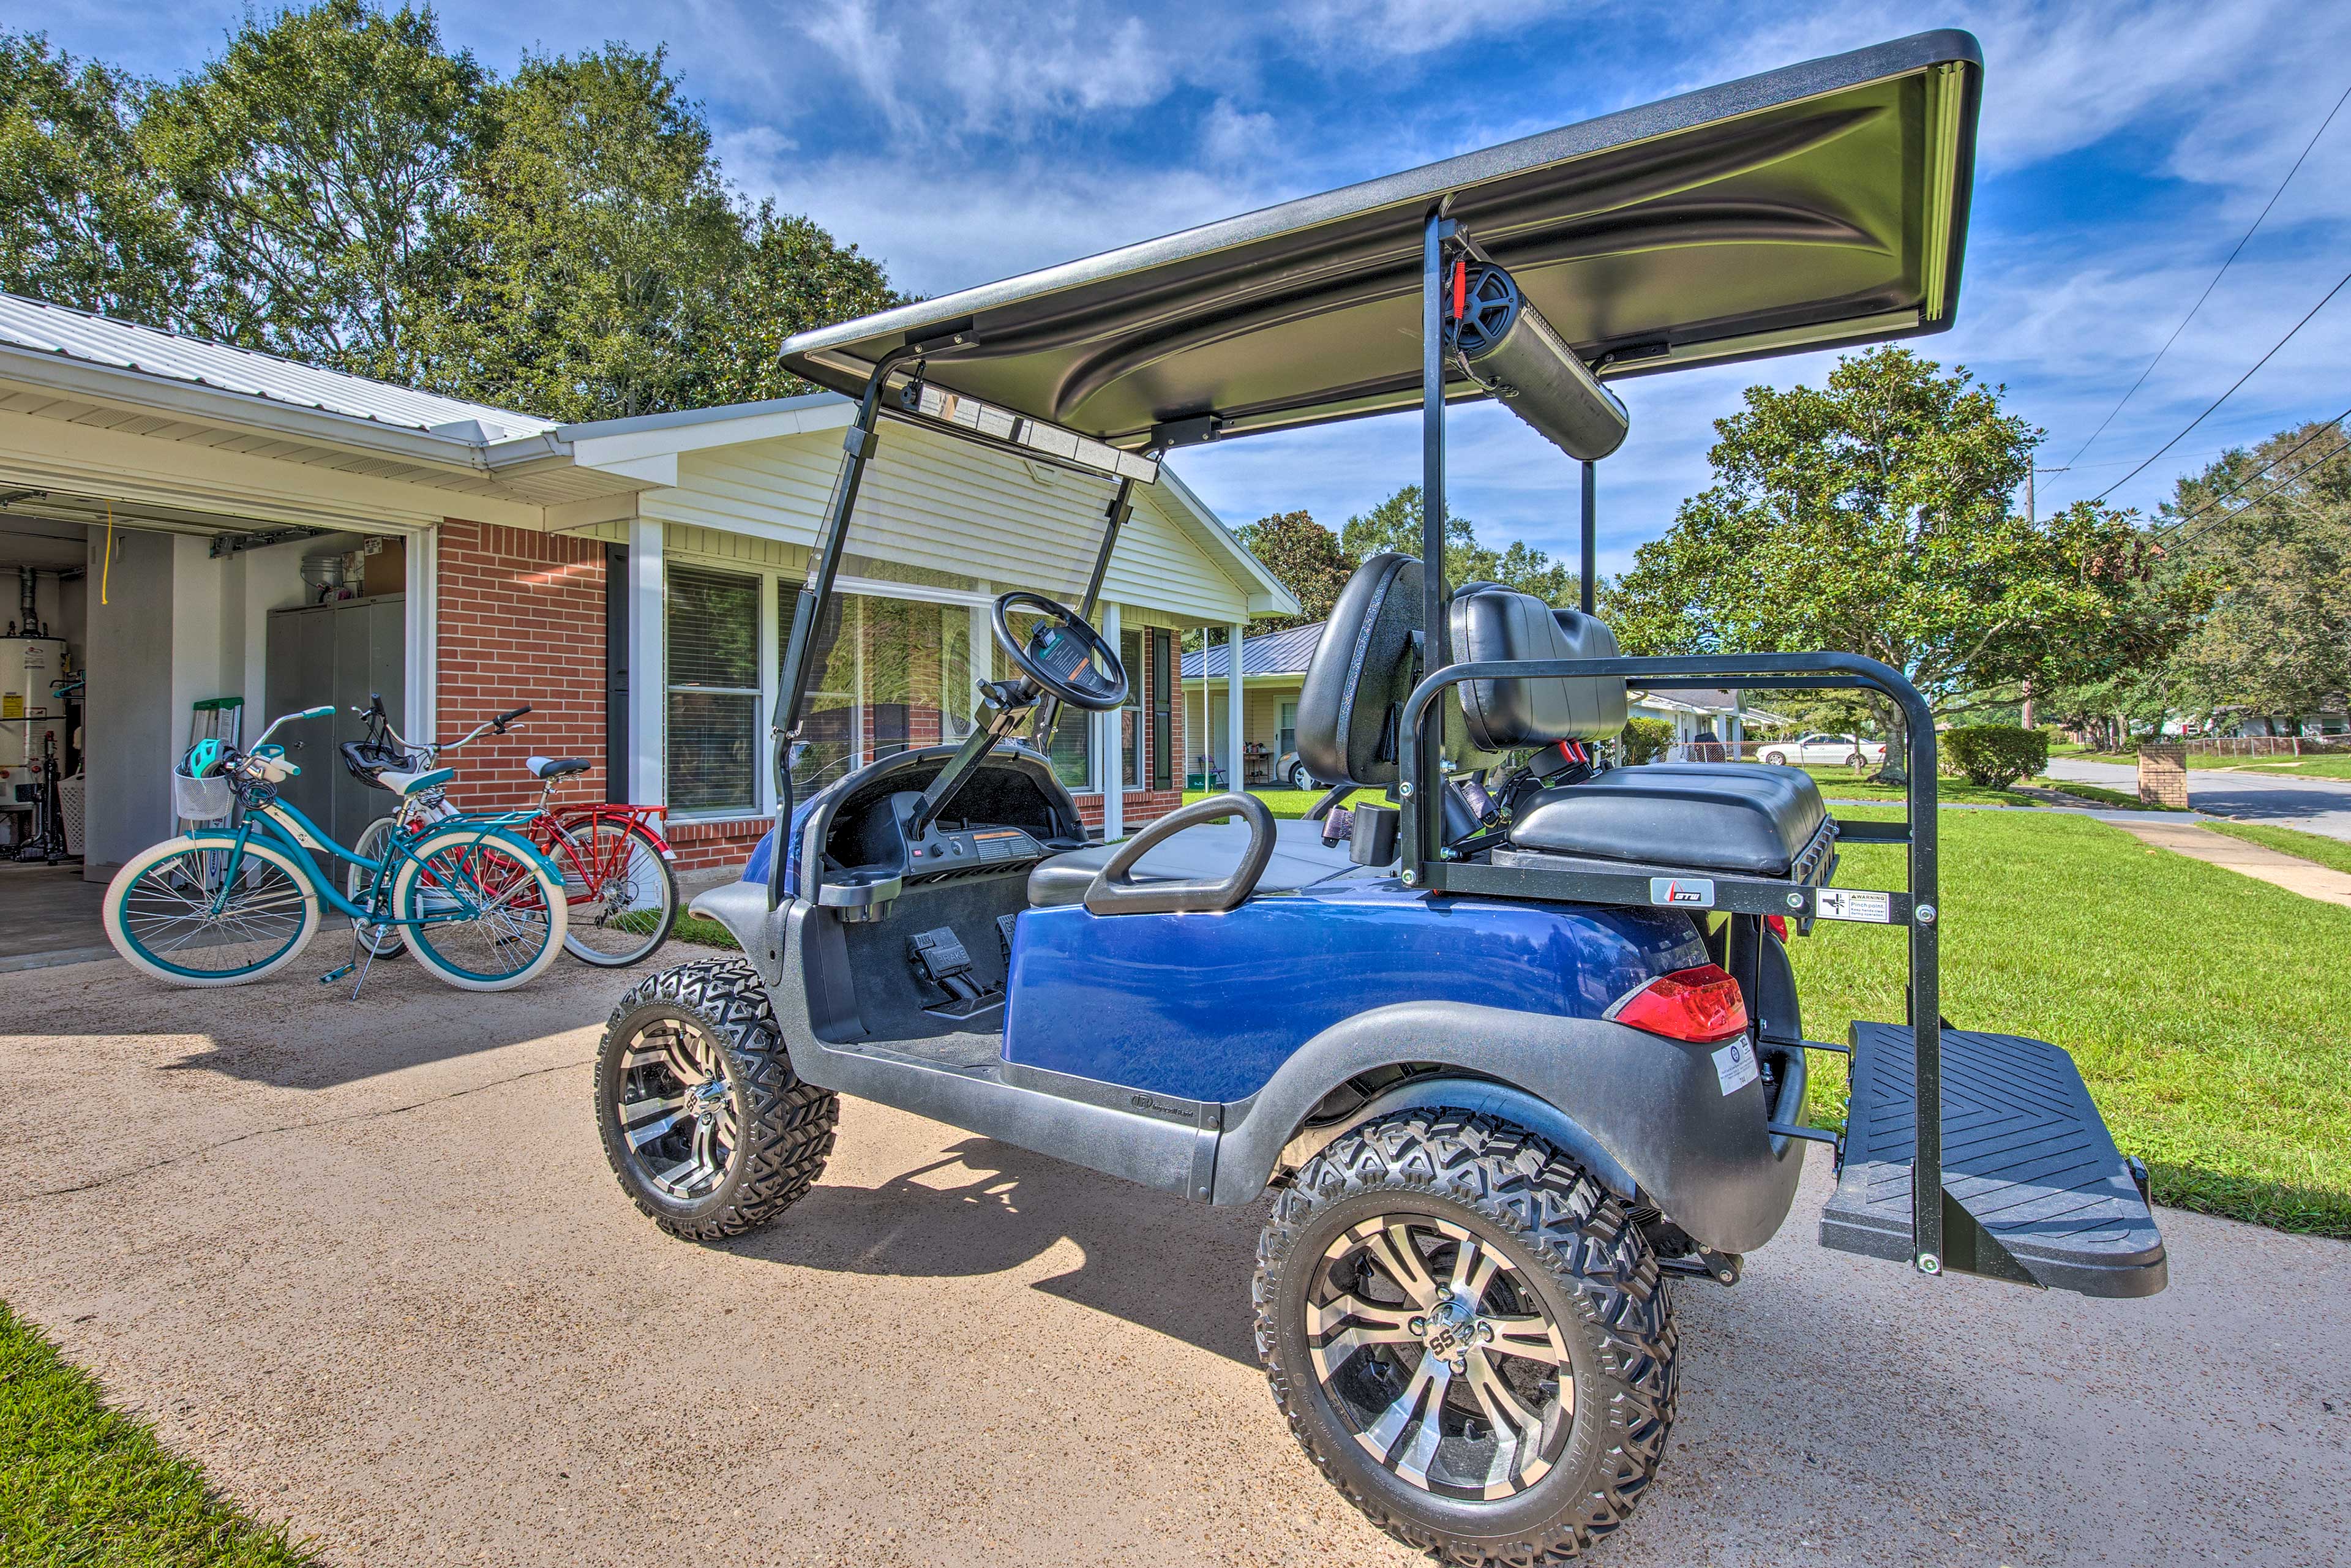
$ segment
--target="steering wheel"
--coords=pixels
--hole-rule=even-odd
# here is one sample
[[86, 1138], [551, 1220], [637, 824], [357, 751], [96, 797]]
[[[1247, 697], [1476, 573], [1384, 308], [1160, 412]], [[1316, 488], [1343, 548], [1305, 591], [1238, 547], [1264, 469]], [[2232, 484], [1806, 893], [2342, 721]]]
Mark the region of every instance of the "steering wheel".
[[[1125, 703], [1129, 690], [1128, 677], [1113, 647], [1076, 612], [1040, 593], [1016, 590], [998, 596], [991, 611], [994, 637], [1018, 669], [1045, 693], [1081, 709], [1098, 712], [1114, 710]], [[1016, 609], [1031, 611], [1041, 618], [1025, 641], [1013, 632], [1008, 614]]]

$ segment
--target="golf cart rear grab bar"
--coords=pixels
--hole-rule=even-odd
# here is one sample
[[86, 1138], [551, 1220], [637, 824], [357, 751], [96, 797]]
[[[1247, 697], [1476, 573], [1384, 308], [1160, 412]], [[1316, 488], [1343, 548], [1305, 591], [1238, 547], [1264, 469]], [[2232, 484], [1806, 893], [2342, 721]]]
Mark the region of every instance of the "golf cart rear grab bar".
[[1907, 888], [1914, 912], [1907, 923], [1909, 971], [1907, 1010], [1912, 1029], [1916, 1089], [1912, 1195], [1912, 1262], [1922, 1273], [1939, 1274], [1944, 1265], [1946, 1206], [1943, 1202], [1940, 1084], [1940, 1019], [1938, 904], [1937, 745], [1932, 714], [1922, 695], [1900, 672], [1876, 660], [1844, 652], [1481, 663], [1449, 664], [1425, 675], [1403, 706], [1399, 734], [1403, 777], [1402, 878], [1408, 887], [1427, 887], [1447, 869], [1433, 851], [1441, 851], [1440, 773], [1435, 740], [1442, 729], [1426, 725], [1430, 706], [1449, 686], [1479, 679], [1618, 676], [1644, 687], [1706, 681], [1750, 685], [1875, 688], [1893, 699], [1904, 715], [1907, 745], [1906, 789]]

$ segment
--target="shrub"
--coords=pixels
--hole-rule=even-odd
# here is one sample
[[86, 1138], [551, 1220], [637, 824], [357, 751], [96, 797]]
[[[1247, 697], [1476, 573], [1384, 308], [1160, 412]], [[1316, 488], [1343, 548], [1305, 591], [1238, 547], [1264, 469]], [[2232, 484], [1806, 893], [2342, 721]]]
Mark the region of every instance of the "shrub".
[[1620, 737], [1625, 762], [1629, 766], [1647, 763], [1665, 752], [1673, 740], [1673, 727], [1667, 721], [1633, 716], [1627, 722]]
[[2049, 737], [2045, 730], [2023, 728], [2013, 725], [1983, 725], [1951, 728], [1938, 737], [1944, 765], [1979, 787], [2005, 789], [2022, 779], [2040, 775], [2047, 767]]

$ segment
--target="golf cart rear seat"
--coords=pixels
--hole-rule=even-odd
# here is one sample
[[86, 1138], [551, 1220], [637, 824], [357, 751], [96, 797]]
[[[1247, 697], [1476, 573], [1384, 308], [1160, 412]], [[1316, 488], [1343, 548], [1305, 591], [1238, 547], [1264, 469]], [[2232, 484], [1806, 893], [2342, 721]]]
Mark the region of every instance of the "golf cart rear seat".
[[[1812, 881], [1823, 869], [1834, 835], [1813, 780], [1799, 769], [1758, 765], [1680, 763], [1614, 769], [1588, 781], [1544, 791], [1519, 814], [1495, 863], [1531, 864], [1560, 856]], [[1396, 716], [1411, 685], [1412, 646], [1423, 603], [1420, 562], [1388, 553], [1365, 561], [1343, 591], [1301, 686], [1297, 747], [1309, 770], [1326, 782], [1376, 787], [1395, 782]], [[1615, 677], [1468, 680], [1458, 686], [1458, 709], [1447, 712], [1446, 754], [1457, 768], [1482, 767], [1512, 749], [1612, 737], [1623, 730], [1629, 709], [1625, 681]], [[1453, 656], [1465, 663], [1612, 658], [1619, 653], [1614, 636], [1598, 619], [1488, 581], [1457, 589], [1448, 612]]]

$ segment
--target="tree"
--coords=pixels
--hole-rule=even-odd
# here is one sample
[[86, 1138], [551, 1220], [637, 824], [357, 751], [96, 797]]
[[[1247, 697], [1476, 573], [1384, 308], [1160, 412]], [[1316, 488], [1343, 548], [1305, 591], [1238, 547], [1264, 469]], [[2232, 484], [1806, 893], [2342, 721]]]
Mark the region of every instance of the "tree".
[[789, 333], [901, 303], [880, 264], [808, 221], [731, 196], [712, 152], [710, 128], [662, 56], [615, 46], [575, 57], [530, 57], [504, 82], [443, 41], [430, 8], [377, 9], [367, 0], [323, 0], [308, 8], [248, 16], [221, 56], [173, 85], [159, 88], [53, 53], [39, 37], [0, 35], [0, 285], [58, 302], [254, 347], [308, 362], [579, 422], [805, 392], [776, 354]]
[[716, 330], [705, 348], [705, 394], [711, 402], [729, 402], [789, 396], [813, 390], [810, 384], [786, 372], [779, 360], [781, 343], [794, 333], [896, 307], [908, 300], [891, 287], [883, 266], [852, 245], [842, 246], [826, 230], [804, 216], [778, 215], [772, 200], [740, 214], [748, 238], [744, 256], [726, 271], [717, 306]]
[[2206, 713], [2232, 707], [2280, 720], [2342, 707], [2351, 688], [2351, 444], [2335, 426], [2308, 425], [2279, 433], [2249, 452], [2232, 451], [2195, 476], [2182, 479], [2168, 512], [2176, 518], [2196, 517], [2168, 541], [2168, 573], [2201, 572], [2216, 594], [2212, 607], [2165, 671], [2179, 705]]
[[[1939, 718], [2011, 700], [2013, 683], [2080, 684], [2159, 661], [2184, 632], [2193, 596], [2147, 583], [2146, 539], [2132, 517], [2085, 503], [2037, 521], [2015, 515], [2009, 503], [2025, 476], [2040, 434], [2000, 407], [2003, 391], [1891, 346], [1843, 358], [1823, 388], [1750, 386], [1740, 412], [1716, 422], [1712, 486], [1683, 503], [1668, 533], [1643, 547], [1610, 597], [1618, 633], [1629, 651], [1645, 653], [1837, 650], [1873, 656], [1904, 674]], [[1871, 704], [1889, 744], [1888, 768], [1898, 768], [1907, 736], [1890, 700]]]
[[218, 60], [152, 98], [138, 130], [151, 164], [185, 206], [205, 269], [198, 308], [214, 336], [317, 364], [387, 380], [409, 381], [418, 369], [411, 331], [425, 304], [449, 285], [444, 232], [455, 169], [477, 133], [484, 74], [468, 53], [445, 50], [431, 10], [371, 11], [359, 0], [327, 0], [310, 10], [247, 17]]
[[[1546, 553], [1517, 540], [1499, 552], [1479, 542], [1473, 523], [1453, 512], [1448, 501], [1446, 516], [1445, 576], [1449, 586], [1480, 580], [1496, 581], [1562, 606], [1575, 604], [1579, 590], [1577, 574], [1564, 563], [1554, 563]], [[1420, 556], [1422, 541], [1421, 487], [1407, 484], [1367, 513], [1351, 517], [1343, 527], [1340, 542], [1346, 554], [1359, 560], [1384, 550]]]
[[1340, 592], [1361, 560], [1343, 548], [1336, 535], [1314, 521], [1309, 512], [1301, 510], [1270, 515], [1235, 531], [1245, 548], [1299, 599], [1301, 610], [1298, 615], [1260, 620], [1257, 624], [1260, 631], [1280, 631], [1327, 620]]
[[184, 310], [195, 289], [195, 264], [183, 211], [152, 174], [138, 143], [136, 125], [146, 86], [105, 66], [53, 52], [43, 37], [0, 34], [0, 289], [104, 315], [124, 317], [165, 327], [190, 325]]

